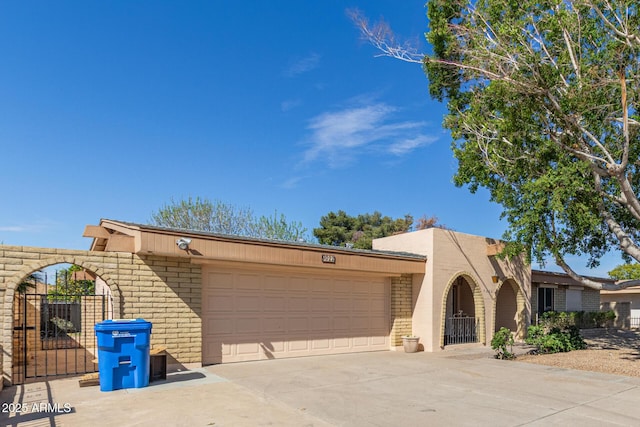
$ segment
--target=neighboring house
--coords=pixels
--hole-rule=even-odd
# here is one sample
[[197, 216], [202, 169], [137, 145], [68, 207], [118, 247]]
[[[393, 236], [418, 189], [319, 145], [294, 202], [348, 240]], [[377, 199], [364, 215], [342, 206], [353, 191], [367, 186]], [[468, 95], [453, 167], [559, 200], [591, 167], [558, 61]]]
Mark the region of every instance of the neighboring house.
[[636, 286], [616, 291], [600, 291], [600, 299], [603, 305], [607, 304], [610, 307], [620, 306], [620, 309], [627, 311], [626, 305], [628, 304], [628, 313], [630, 317], [629, 324], [625, 327], [640, 328], [640, 286]]
[[[532, 297], [531, 301], [532, 313], [532, 319], [535, 321], [543, 313], [547, 311], [576, 311], [595, 312], [600, 310], [600, 291], [583, 286], [578, 282], [571, 278], [565, 273], [559, 273], [536, 270], [533, 270], [531, 279], [532, 287]], [[589, 277], [594, 280], [603, 282], [614, 283], [612, 279]]]

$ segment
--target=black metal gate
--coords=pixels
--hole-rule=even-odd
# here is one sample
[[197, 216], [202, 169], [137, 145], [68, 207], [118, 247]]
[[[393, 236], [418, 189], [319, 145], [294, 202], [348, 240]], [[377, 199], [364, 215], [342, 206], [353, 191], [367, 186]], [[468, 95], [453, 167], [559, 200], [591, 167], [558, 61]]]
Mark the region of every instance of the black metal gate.
[[445, 345], [456, 344], [471, 343], [478, 342], [478, 336], [477, 331], [478, 319], [471, 317], [451, 317], [446, 319], [445, 328]]
[[13, 384], [20, 384], [40, 378], [81, 374], [98, 371], [95, 361], [97, 355], [97, 346], [94, 328], [95, 323], [105, 320], [107, 316], [107, 295], [64, 294], [66, 295], [16, 293], [14, 305], [13, 352]]

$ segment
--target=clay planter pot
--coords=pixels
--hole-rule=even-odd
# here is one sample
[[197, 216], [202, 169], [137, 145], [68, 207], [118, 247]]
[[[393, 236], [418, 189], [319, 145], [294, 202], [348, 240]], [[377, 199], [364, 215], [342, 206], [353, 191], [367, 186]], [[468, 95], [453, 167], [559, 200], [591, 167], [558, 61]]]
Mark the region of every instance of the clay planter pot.
[[404, 336], [402, 337], [404, 350], [406, 353], [414, 353], [418, 351], [419, 341], [419, 337], [413, 336]]

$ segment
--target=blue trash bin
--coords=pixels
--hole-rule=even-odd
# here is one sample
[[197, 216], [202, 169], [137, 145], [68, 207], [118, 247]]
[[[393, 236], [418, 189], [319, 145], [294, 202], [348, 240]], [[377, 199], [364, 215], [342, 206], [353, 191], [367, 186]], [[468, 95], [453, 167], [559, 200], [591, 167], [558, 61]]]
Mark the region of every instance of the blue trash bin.
[[108, 320], [95, 324], [98, 348], [98, 362], [100, 385], [100, 391], [110, 391], [128, 388], [140, 388], [148, 386], [150, 365], [149, 361], [150, 339], [152, 324], [142, 319], [132, 320]]

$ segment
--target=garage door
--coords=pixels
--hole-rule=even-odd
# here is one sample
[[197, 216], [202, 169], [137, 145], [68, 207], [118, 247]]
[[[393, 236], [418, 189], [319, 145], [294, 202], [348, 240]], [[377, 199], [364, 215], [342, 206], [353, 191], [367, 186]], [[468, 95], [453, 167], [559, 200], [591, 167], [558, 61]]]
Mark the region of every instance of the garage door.
[[303, 274], [283, 274], [255, 271], [224, 271], [205, 268], [203, 272], [203, 364], [356, 352], [384, 350], [389, 350], [389, 287], [385, 278], [336, 278]]

